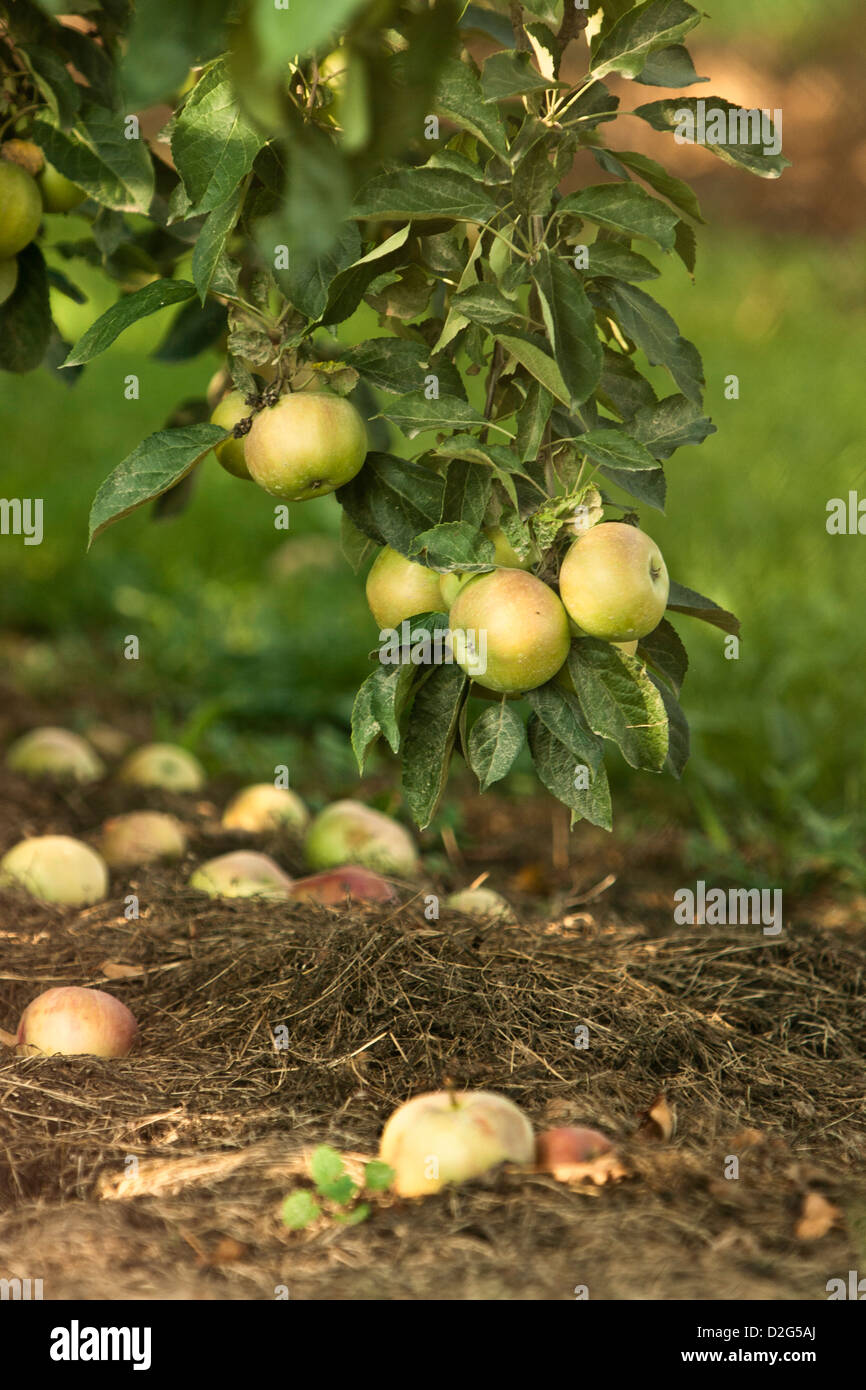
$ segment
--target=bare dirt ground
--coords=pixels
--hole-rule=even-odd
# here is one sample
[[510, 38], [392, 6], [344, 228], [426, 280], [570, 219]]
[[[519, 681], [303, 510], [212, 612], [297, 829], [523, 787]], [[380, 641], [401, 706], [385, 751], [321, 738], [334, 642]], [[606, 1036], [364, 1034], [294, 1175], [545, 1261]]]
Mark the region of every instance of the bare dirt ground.
[[[24, 1005], [44, 988], [63, 983], [100, 985], [124, 1000], [140, 1020], [142, 1049], [124, 1061], [22, 1058], [0, 1047], [0, 1277], [43, 1278], [45, 1298], [270, 1299], [282, 1285], [293, 1299], [571, 1299], [580, 1285], [595, 1299], [825, 1299], [827, 1282], [866, 1262], [866, 1119], [864, 1095], [866, 936], [862, 903], [830, 893], [786, 906], [782, 936], [766, 939], [758, 927], [677, 927], [672, 924], [672, 891], [689, 880], [678, 836], [669, 830], [625, 840], [578, 828], [565, 849], [547, 800], [468, 799], [458, 849], [464, 879], [485, 868], [515, 905], [520, 926], [480, 924], [453, 912], [429, 922], [418, 894], [396, 908], [332, 912], [300, 906], [210, 902], [185, 887], [192, 863], [237, 844], [218, 829], [216, 811], [228, 789], [213, 787], [200, 799], [135, 794], [111, 780], [75, 793], [56, 791], [2, 774], [0, 851], [28, 833], [89, 834], [109, 812], [149, 805], [180, 813], [192, 831], [190, 855], [181, 866], [113, 878], [108, 902], [83, 911], [46, 908], [11, 894], [0, 897], [0, 1028], [13, 1032]], [[286, 1230], [279, 1216], [285, 1195], [309, 1184], [310, 1151], [324, 1141], [347, 1155], [352, 1172], [375, 1153], [383, 1122], [400, 1101], [445, 1082], [500, 1091], [523, 1107], [536, 1127], [573, 1122], [600, 1127], [614, 1139], [627, 1176], [604, 1185], [559, 1183], [549, 1175], [514, 1170], [421, 1201], [376, 1195], [366, 1223], [347, 1229], [327, 1214], [302, 1233]], [[264, 845], [291, 873], [303, 872], [299, 844], [281, 839]], [[0, 728], [2, 745], [22, 726], [22, 709], [10, 694]], [[123, 904], [131, 892], [140, 898], [140, 917], [127, 921]], [[590, 1046], [575, 1048], [575, 1028], [586, 1025]], [[739, 1158], [739, 1179], [725, 1177], [732, 1155]], [[273, 1034], [283, 1024], [289, 1045], [279, 1049]]]

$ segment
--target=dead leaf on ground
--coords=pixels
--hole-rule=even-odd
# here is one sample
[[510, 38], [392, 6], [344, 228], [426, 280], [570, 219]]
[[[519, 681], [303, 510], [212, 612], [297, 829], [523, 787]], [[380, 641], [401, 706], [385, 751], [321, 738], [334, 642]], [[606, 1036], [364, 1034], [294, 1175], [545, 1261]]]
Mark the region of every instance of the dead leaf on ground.
[[843, 1215], [841, 1209], [816, 1192], [810, 1192], [804, 1197], [801, 1215], [795, 1226], [795, 1234], [798, 1239], [806, 1241], [821, 1239], [839, 1222]]
[[661, 1092], [641, 1116], [636, 1135], [638, 1139], [660, 1142], [669, 1142], [676, 1132], [676, 1110]]
[[98, 968], [105, 979], [117, 979], [130, 978], [142, 976], [146, 973], [144, 967], [105, 960]]

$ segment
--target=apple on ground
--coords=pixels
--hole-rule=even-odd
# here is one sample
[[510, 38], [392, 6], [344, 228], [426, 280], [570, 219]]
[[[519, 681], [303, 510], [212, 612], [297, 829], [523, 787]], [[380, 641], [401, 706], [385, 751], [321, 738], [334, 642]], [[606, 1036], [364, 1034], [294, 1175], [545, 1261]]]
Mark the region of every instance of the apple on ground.
[[[500, 693], [524, 691], [536, 688], [552, 678], [565, 662], [570, 644], [570, 632], [566, 612], [554, 591], [536, 577], [521, 569], [501, 569], [476, 576], [460, 590], [449, 614], [455, 660], [466, 673], [478, 678], [487, 688]], [[482, 670], [484, 651], [482, 640], [486, 640], [486, 668]]]
[[390, 547], [385, 547], [379, 553], [371, 566], [366, 583], [366, 598], [372, 614], [381, 629], [397, 629], [404, 619], [428, 612], [442, 611], [443, 603], [440, 587], [440, 575], [434, 570], [409, 560]]
[[83, 784], [93, 782], [105, 774], [105, 766], [89, 743], [78, 735], [62, 728], [46, 726], [29, 731], [14, 743], [7, 753], [6, 762], [9, 768], [26, 776], [50, 778], [61, 781], [73, 781]]
[[532, 1127], [518, 1107], [502, 1095], [480, 1091], [441, 1091], [417, 1096], [397, 1109], [386, 1123], [380, 1142], [380, 1158], [395, 1170], [394, 1190], [401, 1196], [419, 1196], [437, 1192], [450, 1183], [460, 1183], [482, 1175], [504, 1162], [527, 1165], [533, 1162], [534, 1144]]
[[198, 867], [190, 877], [189, 885], [192, 889], [206, 893], [211, 897], [226, 898], [260, 897], [285, 900], [289, 895], [293, 881], [271, 857], [254, 851], [234, 851], [215, 858]]
[[41, 902], [81, 907], [103, 901], [108, 892], [108, 871], [104, 860], [93, 848], [71, 837], [54, 835], [23, 839], [6, 853], [0, 861], [0, 887], [22, 889]]
[[107, 1058], [126, 1057], [138, 1039], [138, 1025], [131, 1011], [115, 997], [98, 989], [64, 986], [49, 989], [38, 996], [24, 1009], [17, 1031], [18, 1049], [27, 1055], [90, 1055]]
[[393, 901], [396, 897], [395, 889], [388, 880], [374, 871], [359, 865], [346, 865], [340, 868], [308, 876], [294, 882], [289, 895], [294, 900], [317, 903], [326, 906], [344, 906], [347, 898], [369, 902]]
[[274, 406], [262, 409], [255, 417], [245, 443], [245, 459], [251, 478], [267, 492], [285, 501], [307, 500], [330, 493], [347, 483], [360, 471], [367, 453], [366, 423], [351, 402], [328, 391], [304, 391], [283, 395]]
[[514, 923], [514, 914], [509, 904], [500, 894], [489, 888], [478, 887], [470, 889], [465, 889], [451, 894], [446, 897], [443, 905], [447, 908], [461, 912], [471, 916], [484, 917], [493, 917]]
[[149, 811], [141, 811], [123, 814], [107, 820], [103, 823], [99, 844], [103, 857], [111, 868], [139, 867], [165, 860], [177, 860], [185, 853], [187, 841], [186, 833], [181, 823], [171, 815]]
[[[245, 458], [245, 439], [232, 436], [214, 447], [214, 454], [225, 471], [240, 479], [252, 480]], [[252, 413], [241, 390], [233, 390], [223, 397], [215, 407], [210, 418], [211, 423], [229, 430]]]
[[559, 576], [560, 596], [570, 617], [589, 636], [613, 642], [629, 642], [647, 635], [657, 626], [664, 614], [669, 594], [669, 578], [661, 552], [653, 540], [638, 528], [621, 522], [601, 522], [574, 541], [564, 559]]
[[300, 797], [290, 789], [278, 787], [270, 782], [246, 787], [233, 798], [225, 809], [222, 819], [222, 825], [225, 829], [259, 833], [288, 829], [300, 832], [304, 830], [309, 821], [309, 812]]
[[390, 817], [360, 802], [345, 799], [326, 807], [312, 822], [305, 841], [305, 854], [312, 869], [321, 870], [355, 864], [400, 878], [412, 878], [418, 873], [419, 865], [415, 844], [406, 830]]
[[536, 1166], [543, 1171], [555, 1171], [566, 1166], [591, 1162], [595, 1158], [612, 1150], [612, 1144], [605, 1135], [594, 1129], [576, 1126], [560, 1126], [541, 1132], [536, 1138]]
[[153, 743], [141, 747], [129, 755], [120, 768], [119, 776], [122, 781], [146, 787], [152, 787], [174, 792], [190, 792], [200, 790], [205, 782], [204, 770], [196, 758], [184, 748], [169, 743]]

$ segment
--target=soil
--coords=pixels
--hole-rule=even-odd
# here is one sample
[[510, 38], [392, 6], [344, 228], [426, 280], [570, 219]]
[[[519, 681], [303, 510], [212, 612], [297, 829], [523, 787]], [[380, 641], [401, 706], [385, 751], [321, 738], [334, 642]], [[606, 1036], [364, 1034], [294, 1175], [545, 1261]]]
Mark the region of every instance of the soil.
[[[53, 984], [96, 985], [124, 999], [139, 1020], [143, 1046], [127, 1059], [23, 1058], [0, 1046], [0, 1277], [42, 1278], [45, 1299], [273, 1299], [283, 1287], [292, 1299], [571, 1299], [582, 1285], [593, 1299], [826, 1299], [826, 1282], [866, 1262], [866, 1132], [864, 1100], [866, 934], [862, 902], [832, 894], [785, 903], [785, 930], [766, 938], [759, 927], [688, 927], [672, 923], [674, 888], [694, 882], [679, 832], [669, 828], [612, 837], [579, 826], [569, 840], [549, 799], [467, 798], [460, 833], [448, 842], [451, 872], [405, 890], [401, 906], [331, 911], [304, 906], [209, 901], [185, 887], [193, 864], [240, 843], [219, 829], [218, 812], [232, 788], [214, 785], [199, 799], [136, 793], [111, 779], [82, 790], [61, 791], [2, 773], [0, 851], [30, 832], [90, 835], [108, 813], [147, 806], [179, 813], [191, 830], [190, 853], [181, 865], [113, 876], [109, 901], [82, 911], [46, 907], [11, 893], [0, 896], [0, 1026], [12, 1034], [26, 1002]], [[310, 1158], [318, 1143], [338, 1148], [358, 1179], [391, 1110], [411, 1095], [446, 1084], [499, 1091], [522, 1107], [537, 1128], [574, 1122], [602, 1129], [615, 1143], [622, 1176], [595, 1169], [570, 1181], [512, 1168], [420, 1201], [373, 1193], [367, 1221], [347, 1227], [330, 1204], [305, 1231], [287, 1230], [280, 1217], [286, 1195], [311, 1186]], [[516, 908], [517, 925], [479, 922], [455, 913], [425, 917], [426, 897], [485, 872]], [[279, 838], [257, 842], [294, 875], [304, 872], [299, 843]], [[7, 691], [0, 742], [23, 728], [23, 708]], [[427, 839], [428, 864], [449, 864], [441, 845]], [[38, 722], [61, 721], [63, 711], [38, 708]], [[130, 710], [125, 725], [140, 737], [142, 715]], [[131, 893], [138, 898], [139, 917], [127, 918]]]

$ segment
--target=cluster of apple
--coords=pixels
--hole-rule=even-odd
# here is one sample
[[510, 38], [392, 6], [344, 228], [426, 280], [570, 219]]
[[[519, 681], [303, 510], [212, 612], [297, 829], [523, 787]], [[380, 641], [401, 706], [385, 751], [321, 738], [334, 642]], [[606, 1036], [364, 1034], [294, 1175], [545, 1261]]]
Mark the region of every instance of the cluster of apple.
[[519, 694], [554, 679], [573, 689], [566, 662], [573, 634], [606, 640], [634, 656], [638, 640], [651, 632], [663, 617], [669, 594], [669, 580], [662, 554], [647, 533], [623, 522], [605, 522], [593, 526], [573, 541], [560, 568], [559, 592], [527, 570], [539, 558], [533, 553], [521, 558], [498, 527], [485, 530], [494, 547], [496, 569], [479, 574], [453, 572], [443, 575], [409, 560], [388, 546], [379, 552], [369, 572], [366, 589], [369, 607], [380, 628], [398, 630], [402, 621], [426, 611], [448, 611], [456, 663], [470, 675], [479, 674], [477, 664], [479, 644], [466, 639], [483, 632], [486, 645], [485, 668], [479, 682], [479, 693]]
[[30, 141], [11, 139], [0, 146], [0, 305], [14, 293], [18, 279], [18, 255], [36, 236], [44, 213], [68, 212], [80, 204], [86, 197], [85, 193], [52, 166], [37, 145]]

